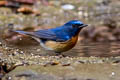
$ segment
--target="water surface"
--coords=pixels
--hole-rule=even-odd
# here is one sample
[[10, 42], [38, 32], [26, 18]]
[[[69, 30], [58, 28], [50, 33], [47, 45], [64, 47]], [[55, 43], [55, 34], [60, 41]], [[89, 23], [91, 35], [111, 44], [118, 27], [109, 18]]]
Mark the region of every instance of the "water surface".
[[[120, 42], [118, 41], [112, 42], [108, 41], [110, 42], [83, 42], [79, 41], [74, 48], [66, 52], [63, 52], [62, 54], [70, 56], [74, 56], [79, 57], [77, 56], [82, 57], [88, 57], [92, 56], [101, 57], [111, 57], [120, 56]], [[22, 50], [28, 53], [37, 54], [39, 54], [46, 55], [47, 52], [47, 56], [48, 55], [55, 55], [55, 53], [51, 51], [47, 51], [44, 49], [40, 47], [42, 46], [36, 45], [32, 46], [23, 46], [21, 47], [17, 46], [17, 48]]]
[[78, 42], [76, 46], [71, 50], [65, 53], [68, 55], [77, 56], [86, 56], [84, 57], [94, 56], [107, 57], [116, 56], [120, 56], [120, 42], [118, 41], [119, 42], [115, 41], [117, 42], [112, 42], [108, 41], [110, 42]]

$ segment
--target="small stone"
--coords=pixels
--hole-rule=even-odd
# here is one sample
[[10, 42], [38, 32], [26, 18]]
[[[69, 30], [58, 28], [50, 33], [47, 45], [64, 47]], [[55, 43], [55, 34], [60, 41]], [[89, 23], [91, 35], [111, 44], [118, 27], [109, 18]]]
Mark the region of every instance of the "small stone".
[[72, 65], [68, 62], [66, 63], [62, 63], [62, 66], [68, 66]]
[[20, 54], [16, 51], [14, 51], [14, 54]]
[[86, 62], [82, 61], [77, 61], [80, 63], [84, 64]]
[[0, 56], [4, 55], [2, 54], [4, 53], [0, 53]]
[[120, 63], [120, 60], [117, 60], [112, 63]]
[[2, 43], [0, 41], [0, 46], [2, 46]]
[[62, 5], [62, 9], [67, 10], [71, 10], [75, 9], [75, 6], [74, 6], [70, 4], [64, 4], [66, 5]]
[[110, 75], [114, 76], [115, 74], [115, 72], [111, 72], [113, 73]]
[[5, 47], [5, 50], [8, 50], [8, 47]]
[[45, 67], [49, 65], [53, 65], [51, 66], [58, 65], [60, 63], [58, 62], [53, 61], [51, 62], [46, 62], [43, 66]]
[[39, 50], [41, 49], [37, 49], [37, 52], [41, 51]]
[[58, 62], [51, 62], [51, 65], [58, 65], [60, 63]]
[[10, 77], [8, 77], [8, 80], [12, 80], [12, 78]]
[[25, 52], [21, 51], [19, 52], [22, 54]]

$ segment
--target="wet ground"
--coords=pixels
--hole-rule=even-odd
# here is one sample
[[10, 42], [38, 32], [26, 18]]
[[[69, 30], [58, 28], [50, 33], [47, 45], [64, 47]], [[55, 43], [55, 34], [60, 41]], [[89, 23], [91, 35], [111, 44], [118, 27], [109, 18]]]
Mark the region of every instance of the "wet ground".
[[[33, 9], [32, 14], [24, 14], [21, 10], [20, 12], [16, 12], [17, 9], [12, 7], [8, 7], [4, 6], [0, 7], [0, 78], [2, 78], [2, 80], [119, 80], [120, 78], [120, 69], [119, 71], [120, 63], [120, 36], [120, 30], [119, 15], [120, 17], [119, 8], [120, 10], [119, 4], [119, 0], [114, 1], [110, 0], [100, 0], [98, 1], [96, 0], [89, 2], [89, 0], [83, 1], [80, 0], [79, 2], [71, 0], [71, 1], [67, 0], [63, 1], [52, 1], [52, 0], [47, 3], [41, 2], [37, 2], [37, 3], [33, 5], [29, 5], [29, 7]], [[89, 27], [83, 30], [80, 34], [79, 40], [76, 46], [71, 50], [64, 53], [63, 53], [66, 57], [59, 56], [55, 56], [55, 53], [51, 51], [47, 51], [40, 47], [37, 42], [36, 42], [32, 39], [30, 37], [12, 33], [8, 31], [8, 29], [19, 30], [26, 30], [28, 31], [48, 28], [55, 27], [63, 24], [72, 19], [78, 19], [84, 21], [87, 25], [88, 23]], [[65, 5], [69, 6], [66, 4], [69, 4], [74, 7], [66, 8]]]
[[71, 50], [67, 52], [63, 53], [66, 57], [59, 56], [55, 56], [55, 53], [53, 52], [47, 51], [43, 49], [39, 46], [29, 46], [25, 48], [26, 47], [16, 46], [18, 47], [11, 45], [9, 46], [1, 44], [0, 51], [1, 49], [1, 58], [0, 56], [1, 62], [1, 76], [5, 76], [3, 78], [3, 80], [119, 80], [119, 72], [120, 62], [119, 51], [120, 45], [119, 47], [119, 42], [98, 42], [94, 43], [92, 42], [86, 43], [82, 43], [78, 42], [78, 44]]

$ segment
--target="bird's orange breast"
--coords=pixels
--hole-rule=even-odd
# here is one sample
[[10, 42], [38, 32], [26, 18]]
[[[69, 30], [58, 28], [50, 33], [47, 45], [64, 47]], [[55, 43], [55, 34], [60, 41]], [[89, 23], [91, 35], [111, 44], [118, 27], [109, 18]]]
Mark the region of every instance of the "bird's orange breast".
[[71, 39], [64, 42], [58, 42], [52, 41], [48, 41], [45, 43], [45, 47], [46, 45], [47, 47], [52, 49], [56, 52], [63, 52], [68, 50], [74, 47], [78, 39], [78, 35], [74, 36], [71, 38]]

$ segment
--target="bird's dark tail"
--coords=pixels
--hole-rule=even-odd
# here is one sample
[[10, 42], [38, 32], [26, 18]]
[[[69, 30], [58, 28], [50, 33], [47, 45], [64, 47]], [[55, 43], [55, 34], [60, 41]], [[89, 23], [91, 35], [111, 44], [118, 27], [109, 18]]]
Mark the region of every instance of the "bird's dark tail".
[[30, 32], [19, 30], [10, 30], [12, 29], [8, 30], [8, 32], [16, 34], [20, 34], [27, 35], [31, 35], [32, 37], [32, 32]]
[[26, 35], [30, 34], [30, 32], [22, 31], [18, 30], [16, 31], [12, 31], [20, 34], [26, 34]]
[[34, 33], [33, 32], [29, 32], [20, 30], [16, 30], [15, 32], [13, 29], [13, 32], [20, 34], [27, 35], [32, 36], [30, 37], [34, 36]]
[[35, 35], [34, 32], [29, 32], [17, 30], [18, 31], [13, 31], [20, 34], [28, 35], [37, 41], [40, 42], [39, 38], [37, 38], [39, 37]]

